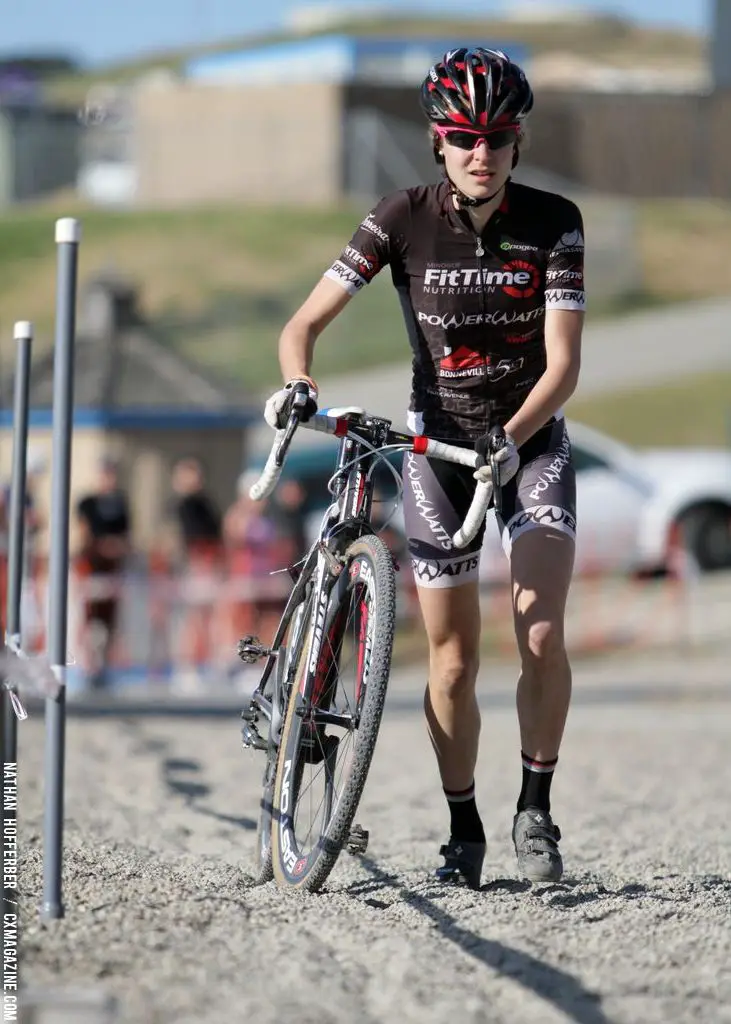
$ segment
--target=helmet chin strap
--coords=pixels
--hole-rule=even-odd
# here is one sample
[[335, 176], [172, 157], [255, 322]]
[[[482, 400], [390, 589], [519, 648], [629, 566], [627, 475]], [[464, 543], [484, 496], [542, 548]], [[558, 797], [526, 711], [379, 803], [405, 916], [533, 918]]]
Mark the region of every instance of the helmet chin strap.
[[450, 186], [451, 193], [455, 199], [459, 207], [468, 208], [476, 208], [484, 205], [492, 201], [503, 189], [507, 184], [511, 176], [509, 175], [505, 182], [493, 193], [487, 197], [477, 198], [469, 196], [460, 190], [445, 171], [445, 176]]

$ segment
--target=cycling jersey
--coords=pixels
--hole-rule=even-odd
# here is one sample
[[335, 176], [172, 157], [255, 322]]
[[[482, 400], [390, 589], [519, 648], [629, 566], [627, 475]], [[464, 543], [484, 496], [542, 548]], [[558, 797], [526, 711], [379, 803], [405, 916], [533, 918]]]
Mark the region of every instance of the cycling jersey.
[[480, 234], [476, 233], [466, 212], [455, 210], [447, 181], [438, 184], [414, 187], [387, 195], [366, 217], [326, 275], [353, 296], [389, 264], [402, 307], [413, 355], [413, 380], [408, 426], [416, 432], [447, 439], [475, 439], [497, 423], [502, 425], [514, 414], [546, 368], [544, 325], [545, 309], [584, 310], [585, 298], [583, 275], [583, 222], [577, 205], [560, 196], [509, 181], [501, 204]]

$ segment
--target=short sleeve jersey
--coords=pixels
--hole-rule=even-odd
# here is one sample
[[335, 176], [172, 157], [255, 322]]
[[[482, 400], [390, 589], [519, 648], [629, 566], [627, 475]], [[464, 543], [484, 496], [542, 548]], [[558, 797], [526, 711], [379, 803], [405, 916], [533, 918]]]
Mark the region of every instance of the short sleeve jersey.
[[449, 439], [475, 439], [496, 423], [503, 424], [517, 410], [546, 368], [544, 327], [546, 309], [584, 310], [584, 226], [578, 206], [564, 197], [509, 181], [502, 203], [481, 234], [476, 233], [466, 213], [455, 209], [447, 182], [398, 191], [381, 200], [360, 225], [351, 240], [325, 274], [353, 296], [364, 287], [388, 264], [400, 300], [413, 356], [413, 377], [409, 424], [415, 431]]

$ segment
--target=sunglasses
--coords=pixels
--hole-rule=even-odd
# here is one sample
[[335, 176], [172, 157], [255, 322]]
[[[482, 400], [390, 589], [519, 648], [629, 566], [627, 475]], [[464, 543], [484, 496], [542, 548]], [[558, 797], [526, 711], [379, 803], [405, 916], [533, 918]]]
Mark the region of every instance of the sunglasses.
[[463, 150], [469, 151], [475, 149], [480, 141], [484, 141], [490, 150], [498, 150], [515, 143], [519, 125], [513, 125], [503, 129], [495, 129], [485, 132], [470, 129], [450, 128], [435, 126], [435, 130], [438, 136], [443, 139], [450, 145]]

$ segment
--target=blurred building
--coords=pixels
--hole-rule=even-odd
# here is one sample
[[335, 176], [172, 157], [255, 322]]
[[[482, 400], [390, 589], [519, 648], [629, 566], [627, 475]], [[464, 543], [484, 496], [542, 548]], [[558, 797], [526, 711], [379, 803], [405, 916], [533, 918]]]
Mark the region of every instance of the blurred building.
[[60, 189], [75, 186], [79, 165], [80, 128], [75, 112], [62, 107], [42, 103], [36, 95], [30, 96], [25, 88], [19, 90], [17, 78], [10, 89], [6, 76], [4, 88], [0, 88], [0, 207], [50, 194]]
[[[188, 455], [199, 458], [204, 465], [211, 495], [223, 508], [231, 501], [244, 458], [245, 427], [261, 418], [261, 408], [230, 383], [217, 380], [166, 346], [136, 314], [134, 291], [119, 281], [100, 279], [88, 282], [82, 293], [75, 359], [74, 428], [72, 458], [72, 508], [80, 495], [93, 488], [100, 459], [107, 454], [116, 458], [129, 495], [136, 547], [145, 551], [156, 541], [167, 518], [171, 470], [177, 460]], [[30, 436], [35, 450], [51, 458], [52, 448], [53, 352], [33, 362], [30, 397]], [[0, 477], [9, 478], [12, 449], [12, 381], [7, 382], [0, 393]], [[47, 514], [50, 507], [50, 475], [46, 475], [39, 497]]]
[[[194, 58], [177, 71], [148, 71], [130, 85], [97, 87], [83, 112], [84, 134], [69, 113], [30, 106], [0, 107], [0, 203], [42, 194], [75, 179], [82, 197], [104, 205], [155, 207], [226, 201], [325, 204], [345, 198], [371, 198], [414, 182], [434, 180], [435, 173], [416, 91], [427, 67], [455, 42], [454, 37], [373, 36], [334, 31], [330, 19], [348, 14], [338, 5], [316, 6], [304, 14], [316, 22], [299, 28], [319, 34]], [[558, 49], [554, 38], [562, 26], [560, 12], [544, 4], [521, 5], [505, 20], [499, 38], [458, 41], [502, 47], [526, 67], [538, 99], [531, 121], [531, 146], [523, 161], [531, 170], [553, 177], [558, 185], [619, 197], [731, 197], [731, 141], [727, 129], [731, 116], [731, 4], [718, 0], [710, 58], [696, 46], [665, 52], [656, 42], [645, 59], [641, 32], [616, 59], [596, 60], [591, 53]], [[509, 32], [539, 14], [555, 42], [535, 50], [514, 41]], [[623, 25], [615, 19], [582, 16], [581, 23], [605, 23], [609, 39]]]
[[712, 30], [710, 34], [710, 59], [714, 88], [721, 90], [731, 90], [731, 3], [727, 0], [713, 0], [712, 7]]
[[[316, 36], [195, 58], [184, 65], [180, 78], [168, 75], [141, 83], [130, 98], [126, 152], [134, 171], [134, 204], [141, 206], [178, 205], [190, 202], [225, 201], [277, 202], [294, 194], [300, 203], [321, 204], [348, 197], [373, 197], [414, 182], [434, 180], [435, 174], [416, 91], [428, 66], [455, 42], [449, 37], [386, 38], [326, 31]], [[527, 68], [539, 102], [531, 119], [532, 144], [525, 161], [534, 168], [585, 190], [629, 197], [654, 196], [731, 195], [731, 142], [724, 127], [731, 112], [728, 92], [713, 90], [710, 67], [692, 54], [673, 61], [671, 74], [665, 56], [613, 65], [570, 52], [534, 52], [506, 37], [478, 41], [504, 49]]]

